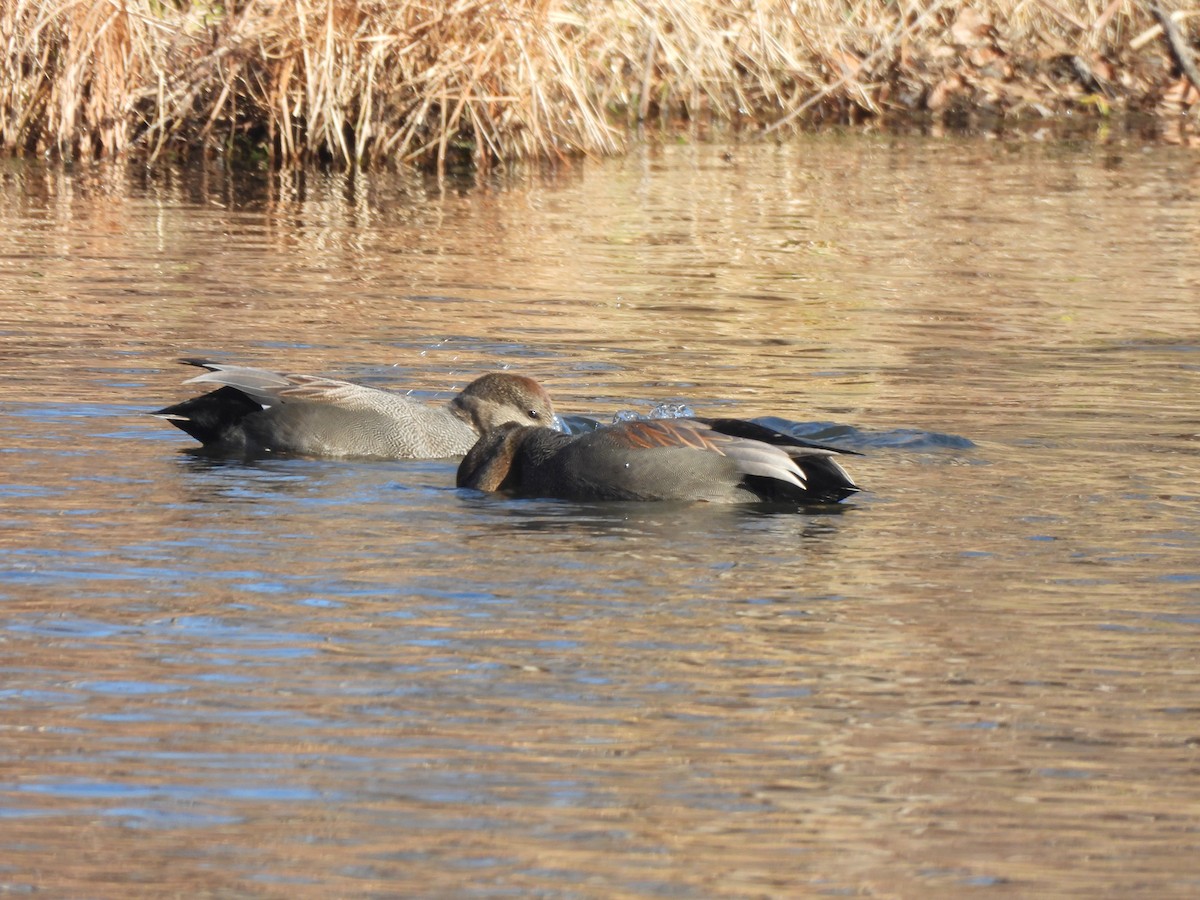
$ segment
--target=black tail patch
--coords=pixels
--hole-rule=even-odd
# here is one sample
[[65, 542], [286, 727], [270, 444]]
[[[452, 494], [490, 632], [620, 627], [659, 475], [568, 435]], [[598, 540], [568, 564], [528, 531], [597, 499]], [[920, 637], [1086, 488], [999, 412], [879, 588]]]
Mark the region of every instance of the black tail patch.
[[211, 392], [156, 411], [152, 415], [164, 417], [174, 425], [205, 445], [220, 443], [229, 429], [240, 423], [245, 416], [262, 410], [262, 405], [233, 387], [226, 386]]
[[717, 431], [735, 437], [751, 439], [783, 447], [790, 446], [829, 451], [834, 453], [850, 455], [863, 455], [857, 451], [845, 449], [800, 438], [748, 420], [713, 418], [697, 418]]

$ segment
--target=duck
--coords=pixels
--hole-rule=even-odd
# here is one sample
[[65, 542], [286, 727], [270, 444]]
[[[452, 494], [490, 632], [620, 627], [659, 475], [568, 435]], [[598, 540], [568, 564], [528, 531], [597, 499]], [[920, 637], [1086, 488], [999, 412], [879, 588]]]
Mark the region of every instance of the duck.
[[254, 456], [277, 454], [316, 457], [344, 457], [386, 459], [433, 459], [463, 456], [486, 432], [506, 423], [555, 429], [558, 423], [549, 394], [534, 379], [506, 372], [491, 372], [475, 379], [445, 405], [430, 405], [399, 393], [335, 379], [219, 363], [209, 359], [187, 357], [178, 362], [206, 370], [184, 384], [214, 386], [218, 389], [150, 413], [171, 423], [199, 441], [207, 454]]
[[461, 461], [456, 474], [457, 487], [522, 496], [579, 501], [706, 501], [716, 503], [836, 503], [862, 490], [834, 457], [857, 452], [812, 442], [746, 420], [700, 417], [624, 421], [578, 435], [563, 434], [541, 426], [515, 422], [504, 423], [483, 435]]

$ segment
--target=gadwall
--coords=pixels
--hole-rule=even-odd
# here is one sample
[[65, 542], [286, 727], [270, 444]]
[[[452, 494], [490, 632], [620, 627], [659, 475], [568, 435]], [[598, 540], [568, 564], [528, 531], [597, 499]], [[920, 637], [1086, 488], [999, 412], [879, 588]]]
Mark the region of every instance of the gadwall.
[[839, 453], [855, 453], [800, 439], [751, 422], [733, 419], [682, 418], [623, 422], [573, 437], [536, 426], [508, 423], [487, 432], [467, 454], [457, 470], [458, 487], [577, 501], [637, 500], [699, 500], [728, 503], [765, 501], [796, 503], [837, 502], [860, 489], [833, 457]]
[[486, 431], [506, 423], [557, 427], [550, 396], [533, 379], [506, 373], [490, 373], [476, 379], [448, 403], [436, 407], [394, 392], [343, 381], [216, 363], [206, 359], [188, 358], [179, 361], [208, 370], [186, 384], [220, 385], [219, 389], [151, 413], [167, 420], [201, 442], [206, 450], [221, 454], [257, 455], [278, 453], [309, 456], [387, 458], [444, 458], [464, 455]]

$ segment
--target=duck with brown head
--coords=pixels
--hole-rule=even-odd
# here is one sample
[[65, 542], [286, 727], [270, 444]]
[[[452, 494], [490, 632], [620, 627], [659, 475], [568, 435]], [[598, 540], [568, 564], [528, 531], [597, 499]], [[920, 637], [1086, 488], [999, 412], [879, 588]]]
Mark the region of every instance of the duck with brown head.
[[735, 419], [684, 418], [622, 422], [574, 437], [547, 429], [511, 422], [487, 432], [462, 460], [456, 476], [459, 487], [577, 501], [639, 500], [700, 500], [724, 503], [764, 502], [825, 503], [841, 501], [860, 489], [834, 457], [847, 451], [797, 438], [754, 423]]
[[446, 405], [430, 405], [401, 394], [344, 381], [216, 363], [208, 360], [188, 358], [180, 361], [208, 370], [186, 383], [219, 386], [216, 390], [151, 413], [167, 420], [201, 442], [205, 451], [217, 454], [255, 456], [271, 454], [389, 459], [454, 457], [464, 455], [484, 432], [506, 423], [557, 427], [552, 403], [546, 391], [531, 378], [505, 373], [489, 373], [476, 379]]

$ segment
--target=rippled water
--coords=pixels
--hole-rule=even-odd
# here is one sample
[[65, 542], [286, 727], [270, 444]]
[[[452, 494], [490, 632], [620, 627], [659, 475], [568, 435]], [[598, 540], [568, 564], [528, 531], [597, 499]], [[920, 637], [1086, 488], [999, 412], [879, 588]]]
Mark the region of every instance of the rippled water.
[[[1125, 142], [1067, 145], [829, 135], [777, 146], [670, 146], [465, 190], [383, 175], [250, 177], [53, 170], [8, 162], [0, 179], [0, 888], [59, 896], [419, 896], [690, 897], [801, 896], [1192, 896], [1200, 891], [1200, 543], [1197, 539], [1200, 160], [1186, 152]], [[601, 417], [683, 401], [701, 414], [764, 417], [865, 451], [848, 465], [870, 492], [834, 513], [665, 505], [591, 505], [509, 500], [453, 490], [454, 462], [222, 461], [193, 456], [187, 436], [142, 413], [190, 395], [174, 357], [207, 354], [237, 362], [341, 376], [443, 398], [484, 370], [509, 367], [542, 380], [563, 412]]]

